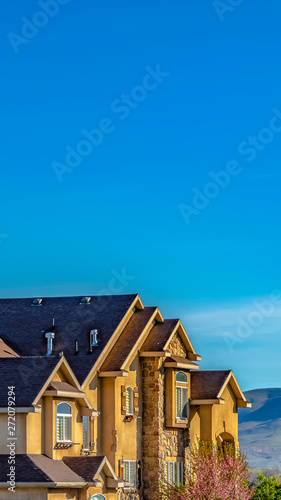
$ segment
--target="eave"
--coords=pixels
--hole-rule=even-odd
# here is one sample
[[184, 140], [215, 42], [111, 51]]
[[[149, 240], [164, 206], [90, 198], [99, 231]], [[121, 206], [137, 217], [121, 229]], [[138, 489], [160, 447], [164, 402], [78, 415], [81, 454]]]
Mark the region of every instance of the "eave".
[[168, 351], [141, 351], [140, 353], [139, 351], [139, 356], [142, 357], [170, 357], [171, 355], [172, 354]]
[[[32, 406], [28, 407], [12, 407], [16, 414], [17, 413], [41, 413], [42, 410], [41, 407], [35, 406]], [[4, 408], [0, 408], [0, 414], [3, 414], [8, 413], [8, 408], [6, 407]]]
[[128, 375], [128, 371], [124, 370], [119, 370], [121, 371], [110, 371], [100, 372], [99, 371], [98, 376], [102, 378], [109, 377], [127, 377]]
[[[28, 487], [28, 488], [32, 487], [36, 488], [40, 487], [51, 488], [81, 488], [87, 486], [88, 482], [77, 482], [73, 483], [67, 482], [37, 482], [39, 483], [33, 482], [16, 482], [16, 488], [19, 487]], [[7, 489], [8, 484], [7, 482], [3, 483], [4, 482], [0, 482], [0, 487], [6, 487]]]
[[199, 370], [199, 366], [196, 364], [192, 362], [190, 363], [184, 363], [173, 361], [167, 361], [164, 363], [164, 367], [174, 368], [185, 369]]
[[225, 400], [221, 398], [216, 398], [218, 399], [204, 399], [192, 400], [192, 399], [189, 401], [190, 405], [194, 405], [198, 406], [203, 405], [212, 405], [217, 404], [221, 405], [225, 404]]

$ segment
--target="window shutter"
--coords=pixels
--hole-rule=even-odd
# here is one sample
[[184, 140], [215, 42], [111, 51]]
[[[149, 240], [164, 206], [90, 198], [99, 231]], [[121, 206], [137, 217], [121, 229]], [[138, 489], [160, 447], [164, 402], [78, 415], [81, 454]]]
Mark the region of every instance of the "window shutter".
[[139, 460], [137, 463], [137, 488], [140, 489], [142, 484], [141, 466], [141, 461]]
[[121, 413], [122, 415], [126, 415], [126, 391], [125, 386], [122, 385], [121, 388]]
[[189, 416], [188, 394], [188, 390], [187, 388], [183, 388], [181, 389], [182, 401], [182, 418], [188, 418]]
[[124, 477], [124, 463], [122, 459], [120, 459], [119, 462], [119, 476], [122, 480]]
[[138, 387], [135, 387], [134, 390], [134, 416], [138, 416], [139, 414], [139, 398]]
[[95, 449], [94, 432], [94, 417], [90, 417], [90, 451], [93, 451]]

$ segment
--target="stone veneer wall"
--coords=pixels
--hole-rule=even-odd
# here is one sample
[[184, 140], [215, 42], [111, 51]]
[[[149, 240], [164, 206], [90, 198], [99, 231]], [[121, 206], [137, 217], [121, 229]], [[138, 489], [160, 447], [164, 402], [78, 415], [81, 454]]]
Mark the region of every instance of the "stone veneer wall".
[[[189, 442], [189, 433], [187, 429], [166, 428], [165, 423], [165, 391], [164, 358], [143, 358], [142, 370], [143, 382], [143, 454], [142, 475], [144, 491], [144, 500], [155, 500], [160, 498], [160, 481], [163, 480], [165, 475], [166, 457], [183, 457], [186, 461]], [[179, 336], [176, 334], [170, 344], [169, 349], [174, 355], [186, 356], [186, 350]]]

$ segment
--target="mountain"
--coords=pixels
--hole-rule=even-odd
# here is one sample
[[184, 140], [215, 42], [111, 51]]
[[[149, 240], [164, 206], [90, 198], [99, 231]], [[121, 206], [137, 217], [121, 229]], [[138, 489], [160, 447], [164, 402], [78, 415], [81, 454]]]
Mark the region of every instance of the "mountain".
[[240, 450], [247, 453], [249, 463], [251, 468], [277, 468], [281, 470], [281, 388], [274, 389], [259, 389], [248, 391], [244, 393], [246, 397], [252, 404], [252, 409], [239, 409], [239, 438]]

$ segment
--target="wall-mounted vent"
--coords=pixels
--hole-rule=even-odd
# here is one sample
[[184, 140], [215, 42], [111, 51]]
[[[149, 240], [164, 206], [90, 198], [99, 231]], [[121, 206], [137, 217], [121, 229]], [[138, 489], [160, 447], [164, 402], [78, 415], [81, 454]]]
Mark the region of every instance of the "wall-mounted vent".
[[41, 298], [35, 298], [32, 303], [31, 305], [34, 306], [41, 306], [43, 302], [43, 299]]
[[55, 337], [55, 332], [53, 331], [51, 332], [49, 332], [45, 333], [45, 338], [47, 338], [47, 351], [46, 356], [48, 356], [52, 355], [53, 345], [53, 340]]
[[90, 351], [92, 352], [93, 347], [97, 347], [98, 346], [98, 342], [97, 338], [98, 334], [98, 330], [95, 329], [90, 331]]
[[80, 304], [90, 304], [91, 300], [91, 297], [89, 296], [85, 296], [81, 298]]

